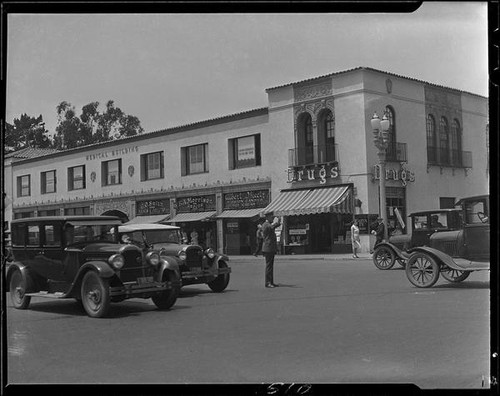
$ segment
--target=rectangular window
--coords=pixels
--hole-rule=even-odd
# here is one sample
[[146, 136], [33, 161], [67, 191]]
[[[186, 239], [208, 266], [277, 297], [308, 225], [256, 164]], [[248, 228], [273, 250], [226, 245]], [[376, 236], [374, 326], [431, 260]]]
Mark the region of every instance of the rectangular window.
[[204, 173], [208, 172], [208, 144], [202, 144], [200, 145], [185, 147], [181, 148], [181, 173], [183, 176], [186, 175]]
[[61, 241], [60, 228], [55, 225], [51, 224], [46, 224], [44, 227], [44, 245], [47, 246], [59, 246], [61, 245]]
[[56, 216], [58, 214], [58, 210], [54, 209], [52, 210], [39, 210], [37, 215], [38, 217], [49, 216]]
[[456, 199], [453, 197], [440, 197], [439, 200], [439, 208], [442, 209], [454, 208], [456, 206], [454, 206]]
[[262, 164], [261, 163], [260, 134], [257, 134], [229, 140], [229, 169], [235, 169], [258, 166]]
[[82, 189], [86, 189], [85, 174], [85, 165], [80, 165], [82, 166], [77, 166], [68, 168], [68, 189], [69, 191]]
[[40, 242], [40, 233], [39, 226], [37, 225], [31, 225], [33, 226], [28, 226], [28, 245], [31, 246], [39, 246]]
[[12, 227], [12, 244], [15, 246], [25, 246], [26, 236], [26, 230], [27, 232], [26, 224], [13, 224]]
[[41, 175], [41, 194], [52, 193], [56, 192], [56, 172], [57, 171], [53, 170], [52, 171], [42, 172]]
[[121, 176], [122, 172], [121, 165], [121, 158], [116, 160], [107, 161], [102, 163], [102, 182], [103, 186], [114, 185], [121, 184]]
[[64, 214], [67, 215], [89, 215], [90, 213], [90, 207], [86, 206], [88, 207], [83, 207], [67, 208], [64, 210]]
[[14, 219], [26, 218], [35, 217], [35, 213], [33, 212], [17, 212], [15, 213], [14, 214]]
[[30, 196], [30, 175], [26, 175], [18, 177], [17, 178], [17, 187], [18, 197]]
[[163, 152], [156, 152], [143, 155], [141, 155], [141, 181], [159, 179], [164, 177], [164, 156]]

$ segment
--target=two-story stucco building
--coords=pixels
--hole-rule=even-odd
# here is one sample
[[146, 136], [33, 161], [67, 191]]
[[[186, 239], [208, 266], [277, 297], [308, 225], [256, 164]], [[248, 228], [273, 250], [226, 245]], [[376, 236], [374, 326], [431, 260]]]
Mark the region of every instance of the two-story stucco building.
[[[38, 155], [9, 154], [4, 163], [5, 189], [7, 196], [6, 218], [60, 214], [116, 214], [126, 221], [155, 221], [181, 225], [188, 235], [196, 228], [200, 242], [231, 254], [249, 254], [253, 243], [257, 220], [263, 211], [272, 211], [283, 219], [280, 241], [283, 253], [300, 253], [341, 252], [350, 250], [349, 229], [354, 216], [360, 220], [363, 251], [369, 251], [371, 242], [367, 226], [379, 212], [379, 180], [385, 177], [386, 207], [390, 227], [400, 226], [407, 233], [407, 217], [412, 211], [452, 206], [455, 200], [463, 196], [488, 193], [487, 125], [488, 101], [485, 97], [369, 68], [360, 67], [268, 89], [268, 107], [104, 143]], [[373, 142], [371, 119], [375, 112], [388, 117], [390, 124], [385, 176], [380, 173], [378, 151]]]

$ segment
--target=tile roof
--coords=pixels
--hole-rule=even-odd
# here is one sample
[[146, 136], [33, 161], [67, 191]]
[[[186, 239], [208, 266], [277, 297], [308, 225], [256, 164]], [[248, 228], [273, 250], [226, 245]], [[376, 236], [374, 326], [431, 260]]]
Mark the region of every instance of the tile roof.
[[14, 157], [12, 158], [28, 159], [35, 158], [46, 155], [52, 154], [60, 151], [60, 150], [49, 148], [33, 148], [29, 147], [23, 149], [6, 154], [4, 158], [9, 158]]

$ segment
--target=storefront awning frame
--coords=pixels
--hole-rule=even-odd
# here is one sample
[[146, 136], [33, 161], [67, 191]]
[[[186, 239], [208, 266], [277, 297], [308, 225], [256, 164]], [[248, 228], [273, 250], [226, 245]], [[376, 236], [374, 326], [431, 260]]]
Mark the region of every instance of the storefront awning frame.
[[215, 211], [211, 211], [207, 212], [195, 212], [183, 213], [179, 213], [175, 216], [167, 221], [169, 223], [179, 223], [192, 222], [205, 221], [210, 220], [215, 217], [216, 213]]
[[264, 208], [257, 208], [255, 209], [250, 209], [230, 210], [226, 210], [217, 216], [218, 219], [233, 219], [246, 218], [246, 219], [255, 217], [259, 216], [263, 212]]
[[131, 224], [145, 224], [162, 223], [167, 222], [170, 217], [170, 214], [164, 214], [160, 215], [151, 215], [137, 216], [132, 219], [124, 224], [128, 225]]

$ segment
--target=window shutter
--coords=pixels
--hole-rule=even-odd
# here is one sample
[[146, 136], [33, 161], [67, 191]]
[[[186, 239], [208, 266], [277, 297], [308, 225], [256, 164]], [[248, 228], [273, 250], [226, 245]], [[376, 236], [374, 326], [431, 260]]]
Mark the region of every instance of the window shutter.
[[118, 178], [118, 183], [121, 184], [122, 182], [122, 161], [123, 160], [119, 159], [118, 164], [119, 165], [118, 168], [118, 173], [119, 171]]
[[255, 159], [256, 163], [255, 164], [256, 166], [260, 166], [261, 164], [261, 143], [260, 134], [256, 134], [258, 135], [255, 135]]
[[86, 186], [86, 168], [84, 164], [82, 167], [82, 186], [85, 190]]
[[67, 183], [68, 191], [72, 191], [73, 189], [73, 181], [72, 183], [73, 178], [72, 173], [73, 175], [73, 168], [68, 168], [67, 173]]
[[204, 152], [204, 168], [205, 172], [208, 172], [209, 170], [209, 163], [208, 148], [208, 144], [204, 144], [203, 146]]
[[163, 178], [164, 178], [164, 154], [163, 150], [160, 154], [160, 177]]
[[228, 166], [229, 170], [231, 170], [235, 169], [235, 143], [236, 139], [229, 139], [228, 142]]
[[57, 192], [57, 171], [54, 171], [54, 192]]
[[107, 162], [102, 162], [101, 165], [101, 184], [102, 186], [106, 186], [107, 184]]
[[186, 166], [187, 162], [187, 158], [186, 151], [187, 153], [187, 148], [181, 148], [181, 176], [186, 176], [187, 174], [187, 168]]
[[45, 194], [46, 192], [46, 173], [44, 172], [42, 173], [41, 174], [41, 194]]
[[21, 195], [22, 188], [21, 187], [21, 177], [17, 177], [17, 196], [20, 197]]
[[141, 181], [145, 181], [146, 180], [147, 164], [147, 155], [141, 155], [140, 160], [140, 165]]

